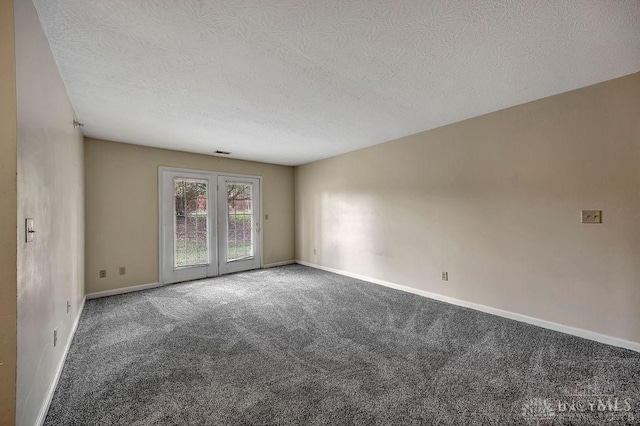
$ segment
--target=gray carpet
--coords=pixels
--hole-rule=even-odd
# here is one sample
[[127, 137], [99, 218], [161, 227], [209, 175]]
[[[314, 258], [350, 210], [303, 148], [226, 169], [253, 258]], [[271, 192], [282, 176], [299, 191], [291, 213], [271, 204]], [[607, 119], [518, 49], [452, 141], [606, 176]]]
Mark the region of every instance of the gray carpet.
[[640, 354], [298, 265], [290, 265], [87, 301], [45, 424], [50, 425], [196, 425], [330, 424], [385, 425], [437, 424], [451, 425], [586, 424], [640, 424]]

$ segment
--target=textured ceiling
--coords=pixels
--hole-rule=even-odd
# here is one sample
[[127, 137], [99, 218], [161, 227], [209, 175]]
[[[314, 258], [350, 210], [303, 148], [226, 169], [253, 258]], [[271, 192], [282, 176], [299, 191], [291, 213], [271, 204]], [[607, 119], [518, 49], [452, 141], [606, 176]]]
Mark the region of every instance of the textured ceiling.
[[34, 0], [79, 119], [85, 123], [84, 135], [111, 140], [209, 154], [216, 150], [232, 151], [232, 157], [291, 165], [305, 163], [415, 133], [540, 98], [640, 71], [640, 0], [498, 0], [494, 1], [354, 0]]

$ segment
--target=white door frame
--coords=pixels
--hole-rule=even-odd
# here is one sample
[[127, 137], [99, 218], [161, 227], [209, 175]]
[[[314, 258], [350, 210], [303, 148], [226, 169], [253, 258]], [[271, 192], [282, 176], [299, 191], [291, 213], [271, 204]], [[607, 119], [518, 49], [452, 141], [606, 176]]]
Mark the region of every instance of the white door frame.
[[[218, 172], [207, 170], [192, 169], [163, 166], [158, 166], [158, 226], [159, 282], [161, 286], [167, 284], [164, 275], [164, 269], [166, 260], [164, 254], [165, 243], [168, 243], [164, 234], [163, 224], [165, 220], [165, 213], [162, 207], [163, 193], [164, 186], [162, 177], [164, 173], [195, 174], [206, 175], [210, 177], [211, 186], [209, 192], [210, 206], [216, 209], [212, 211], [216, 221], [210, 225], [215, 227], [215, 234], [216, 240], [210, 242], [210, 250], [215, 251], [216, 257], [216, 262], [219, 262], [219, 257], [217, 252], [219, 247], [218, 238], [219, 234], [218, 229], [218, 194], [217, 185], [219, 176], [236, 177], [240, 179], [245, 178], [252, 178], [258, 180], [260, 195], [259, 205], [260, 209], [260, 227], [264, 230], [263, 221], [263, 198], [263, 193], [262, 176], [232, 173]], [[259, 251], [259, 268], [263, 268], [263, 231], [257, 233], [255, 244]], [[216, 266], [217, 273], [220, 274], [219, 263]]]

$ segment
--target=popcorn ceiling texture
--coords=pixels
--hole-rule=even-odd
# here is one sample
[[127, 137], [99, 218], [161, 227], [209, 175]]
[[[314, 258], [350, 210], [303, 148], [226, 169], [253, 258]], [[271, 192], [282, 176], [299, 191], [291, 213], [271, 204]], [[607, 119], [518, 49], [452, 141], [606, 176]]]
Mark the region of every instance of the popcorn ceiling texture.
[[85, 123], [84, 133], [91, 137], [208, 154], [216, 150], [232, 151], [236, 158], [297, 165], [379, 143], [551, 95], [640, 71], [640, 1], [562, 0], [447, 1], [399, 0], [336, 1], [318, 0], [301, 1], [115, 0], [34, 0], [78, 117]]

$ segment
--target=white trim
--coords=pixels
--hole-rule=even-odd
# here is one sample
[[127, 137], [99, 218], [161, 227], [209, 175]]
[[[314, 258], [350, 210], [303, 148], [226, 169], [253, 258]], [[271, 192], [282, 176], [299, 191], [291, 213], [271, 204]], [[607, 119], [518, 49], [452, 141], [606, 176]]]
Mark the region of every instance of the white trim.
[[35, 424], [38, 426], [42, 426], [45, 420], [62, 372], [67, 356], [69, 350], [79, 323], [84, 307], [87, 296], [84, 296], [82, 300], [79, 308], [64, 349], [63, 355], [55, 373], [54, 378], [48, 389], [43, 406], [41, 408]]
[[264, 205], [263, 180], [263, 176], [260, 176], [256, 179], [258, 180], [259, 200], [259, 224], [260, 222], [259, 228], [260, 230], [257, 234], [259, 249], [259, 268], [262, 268], [264, 265], [264, 229], [265, 225], [264, 214]]
[[164, 285], [163, 269], [164, 267], [164, 256], [163, 249], [164, 245], [163, 228], [162, 190], [163, 190], [162, 179], [163, 171], [168, 168], [159, 165], [158, 170], [157, 188], [158, 192], [157, 218], [158, 220], [158, 262], [159, 272], [158, 276], [160, 285]]
[[159, 171], [166, 171], [184, 173], [182, 172], [191, 173], [212, 174], [219, 175], [232, 176], [236, 176], [242, 178], [262, 178], [262, 175], [254, 175], [248, 174], [220, 172], [215, 170], [195, 169], [178, 167], [166, 166], [158, 166]]
[[262, 268], [264, 269], [282, 266], [298, 263], [294, 260], [287, 260], [289, 261], [284, 261], [267, 264], [263, 265]]
[[319, 265], [299, 260], [296, 263], [306, 266], [338, 274], [407, 292], [451, 304], [468, 308], [525, 323], [591, 340], [602, 343], [635, 351], [640, 353], [640, 342], [634, 342], [606, 335], [541, 319], [517, 313], [445, 296], [435, 293], [430, 292], [361, 275]]
[[152, 283], [132, 286], [115, 289], [97, 292], [90, 293], [86, 295], [86, 299], [91, 299], [104, 297], [144, 290], [159, 287], [160, 283], [156, 282]]

